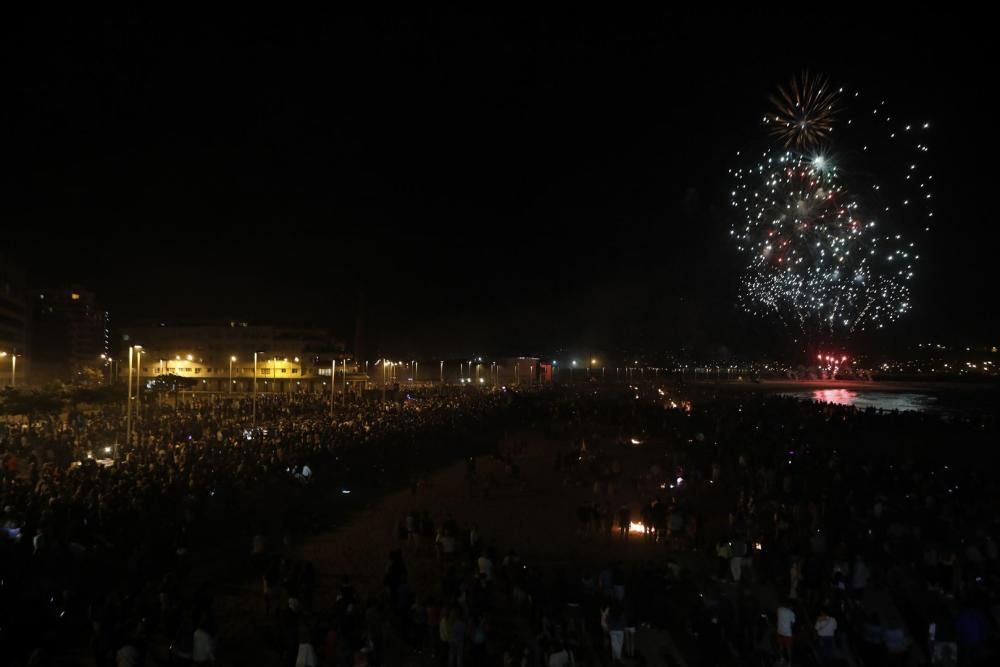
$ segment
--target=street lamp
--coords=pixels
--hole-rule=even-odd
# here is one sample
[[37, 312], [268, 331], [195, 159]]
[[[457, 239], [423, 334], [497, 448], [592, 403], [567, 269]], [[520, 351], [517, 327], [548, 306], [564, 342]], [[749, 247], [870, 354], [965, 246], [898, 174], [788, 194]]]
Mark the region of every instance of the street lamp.
[[256, 420], [256, 410], [257, 388], [257, 375], [258, 351], [254, 351], [254, 368], [253, 387], [252, 410], [252, 425], [255, 426]]
[[346, 406], [347, 390], [347, 384], [348, 380], [347, 375], [347, 367], [346, 365], [347, 361], [352, 361], [349, 358], [342, 361], [343, 386], [342, 395], [342, 405]]
[[127, 383], [127, 413], [126, 444], [131, 445], [131, 428], [132, 398], [132, 380], [133, 362], [134, 346], [129, 346], [129, 367]]
[[11, 360], [11, 387], [16, 387], [16, 360], [19, 355], [15, 352], [8, 353], [6, 352], [0, 352], [0, 358], [10, 356]]
[[387, 377], [386, 372], [387, 364], [386, 360], [383, 358], [377, 361], [376, 360], [376, 365], [381, 364], [382, 380], [382, 402], [384, 403], [386, 399], [386, 387]]
[[[114, 370], [114, 359], [108, 355], [104, 353], [102, 353], [99, 358], [104, 361], [107, 366], [109, 367], [108, 384], [109, 385], [113, 384]], [[0, 352], [0, 357], [4, 356], [4, 354]]]
[[141, 345], [135, 345], [136, 353], [136, 396], [137, 418], [138, 416], [138, 411], [141, 407], [141, 354], [143, 353], [143, 349]]
[[233, 364], [237, 359], [235, 355], [230, 356], [229, 371], [229, 391], [228, 393], [232, 394], [233, 382]]

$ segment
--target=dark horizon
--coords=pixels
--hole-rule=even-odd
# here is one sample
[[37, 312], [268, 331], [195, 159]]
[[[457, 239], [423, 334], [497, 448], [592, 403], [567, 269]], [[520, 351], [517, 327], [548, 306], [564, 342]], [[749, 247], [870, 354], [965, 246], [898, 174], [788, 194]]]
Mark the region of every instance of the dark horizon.
[[806, 67], [850, 87], [880, 90], [895, 108], [930, 118], [942, 222], [921, 244], [913, 311], [886, 333], [857, 341], [877, 348], [926, 340], [996, 343], [996, 309], [983, 308], [982, 266], [988, 266], [1000, 232], [987, 224], [982, 197], [990, 195], [980, 163], [995, 142], [988, 129], [986, 25], [971, 34], [949, 15], [917, 9], [902, 18], [819, 14], [792, 22], [759, 16], [731, 21], [668, 13], [627, 21], [565, 17], [516, 20], [434, 14], [388, 19], [345, 17], [287, 22], [200, 18], [175, 24], [143, 15], [27, 18], [4, 29], [8, 103], [3, 110], [9, 173], [3, 183], [4, 251], [25, 267], [32, 287], [78, 283], [94, 290], [117, 324], [138, 320], [234, 319], [318, 324], [351, 338], [359, 289], [367, 294], [367, 348], [444, 352], [458, 349], [547, 351], [586, 345], [602, 349], [728, 348], [745, 355], [778, 339], [772, 325], [744, 316], [735, 306], [739, 260], [729, 242], [728, 169], [738, 165], [734, 154], [764, 141], [760, 116], [774, 87]]

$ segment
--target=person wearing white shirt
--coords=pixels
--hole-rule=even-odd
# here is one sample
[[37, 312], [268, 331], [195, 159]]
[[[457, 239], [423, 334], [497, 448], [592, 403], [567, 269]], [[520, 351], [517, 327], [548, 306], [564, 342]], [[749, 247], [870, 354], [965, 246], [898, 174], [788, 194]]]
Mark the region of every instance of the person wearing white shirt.
[[139, 667], [140, 653], [133, 643], [129, 642], [122, 646], [116, 653], [116, 667]]
[[200, 626], [194, 631], [193, 641], [192, 660], [195, 665], [210, 665], [215, 663], [215, 643], [213, 638], [204, 628]]
[[792, 609], [790, 603], [786, 603], [777, 609], [777, 638], [779, 646], [779, 650], [787, 662], [791, 662], [792, 649], [793, 645], [793, 630], [796, 619], [795, 613]]
[[317, 667], [318, 663], [318, 656], [312, 644], [307, 641], [299, 643], [295, 667]]
[[492, 576], [493, 562], [485, 555], [483, 555], [478, 558], [477, 562], [479, 573], [485, 576], [487, 581], [492, 580]]
[[551, 654], [548, 661], [548, 667], [568, 667], [572, 664], [571, 657], [569, 653], [564, 646], [560, 646], [558, 650]]
[[834, 647], [835, 635], [837, 628], [837, 621], [825, 609], [820, 612], [815, 623], [815, 629], [818, 637], [820, 657], [823, 665], [832, 663], [834, 654]]
[[441, 539], [441, 550], [445, 557], [449, 558], [454, 554], [456, 546], [456, 541], [454, 536], [446, 532]]

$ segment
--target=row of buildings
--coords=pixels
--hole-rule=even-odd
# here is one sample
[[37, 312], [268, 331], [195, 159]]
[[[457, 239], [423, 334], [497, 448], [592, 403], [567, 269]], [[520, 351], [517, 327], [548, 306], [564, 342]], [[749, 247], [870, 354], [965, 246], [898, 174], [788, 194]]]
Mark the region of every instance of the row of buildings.
[[231, 322], [172, 325], [166, 323], [142, 324], [125, 328], [121, 336], [121, 352], [108, 362], [109, 377], [123, 378], [128, 376], [128, 356], [132, 353], [132, 373], [148, 384], [164, 374], [193, 380], [192, 389], [219, 392], [250, 392], [256, 377], [259, 391], [318, 391], [329, 387], [333, 369], [337, 370], [337, 384], [342, 387], [345, 381], [352, 387], [363, 380], [356, 372], [356, 365], [348, 368], [344, 344], [325, 329], [284, 327]]
[[112, 329], [108, 311], [102, 307], [94, 293], [79, 286], [28, 288], [23, 273], [0, 255], [0, 386], [40, 385], [53, 381], [99, 383], [124, 382], [130, 376], [151, 387], [159, 376], [179, 376], [190, 389], [217, 392], [252, 392], [255, 378], [258, 392], [329, 391], [333, 379], [337, 391], [446, 384], [456, 385], [497, 386], [544, 382], [551, 379], [552, 367], [535, 357], [503, 357], [438, 360], [358, 360], [329, 329], [263, 325], [237, 321], [192, 323], [142, 322]]
[[118, 359], [108, 360], [108, 381], [123, 382], [130, 374], [127, 366], [131, 355], [131, 377], [138, 377], [145, 386], [152, 387], [162, 376], [184, 378], [186, 387], [195, 391], [246, 393], [254, 391], [266, 393], [328, 392], [332, 389], [337, 393], [370, 390], [427, 387], [439, 385], [493, 387], [539, 383], [551, 379], [551, 367], [534, 357], [518, 357], [435, 360], [359, 360], [346, 350], [344, 344], [322, 329], [302, 329], [231, 322], [226, 324], [140, 326], [127, 328], [121, 337], [126, 348]]

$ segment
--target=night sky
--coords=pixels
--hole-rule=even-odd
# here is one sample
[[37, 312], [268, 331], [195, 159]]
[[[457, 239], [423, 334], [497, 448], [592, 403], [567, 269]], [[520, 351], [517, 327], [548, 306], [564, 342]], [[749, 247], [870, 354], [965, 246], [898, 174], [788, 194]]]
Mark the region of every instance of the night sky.
[[408, 16], [208, 15], [39, 15], [3, 22], [2, 181], [3, 251], [22, 262], [35, 286], [74, 282], [96, 289], [117, 324], [138, 320], [240, 319], [327, 325], [351, 336], [360, 289], [367, 297], [369, 350], [404, 353], [552, 353], [559, 349], [733, 351], [745, 355], [779, 339], [767, 325], [742, 316], [734, 305], [740, 260], [729, 241], [728, 168], [739, 165], [734, 153], [764, 140], [760, 119], [774, 87], [806, 67], [844, 85], [879, 91], [897, 108], [924, 115], [932, 122], [940, 222], [931, 238], [914, 234], [922, 246], [912, 314], [872, 344], [894, 345], [919, 339], [996, 343], [993, 264], [1000, 233], [986, 211], [994, 194], [986, 159], [996, 154], [987, 27], [980, 18], [915, 11], [888, 18], [817, 4], [823, 11], [782, 20], [756, 15], [570, 15], [458, 16], [426, 12]]

